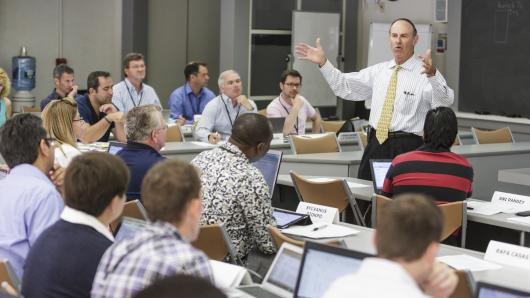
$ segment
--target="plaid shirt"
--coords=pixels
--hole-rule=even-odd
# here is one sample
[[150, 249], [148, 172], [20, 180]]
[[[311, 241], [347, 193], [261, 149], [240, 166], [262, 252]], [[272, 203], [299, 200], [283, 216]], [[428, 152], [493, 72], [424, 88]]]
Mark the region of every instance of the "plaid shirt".
[[182, 238], [176, 228], [165, 222], [156, 222], [148, 224], [145, 229], [133, 236], [116, 243], [109, 248], [102, 257], [95, 276], [91, 294], [91, 297], [129, 297], [158, 280], [179, 273], [183, 273], [203, 277], [213, 282], [213, 276], [207, 256], [202, 252], [192, 247], [187, 241]]

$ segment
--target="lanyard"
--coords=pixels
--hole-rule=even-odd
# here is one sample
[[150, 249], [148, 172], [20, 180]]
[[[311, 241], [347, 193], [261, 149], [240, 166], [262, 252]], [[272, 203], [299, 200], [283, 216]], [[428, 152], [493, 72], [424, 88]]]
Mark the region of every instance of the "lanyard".
[[225, 102], [222, 93], [220, 96], [221, 100], [223, 103], [229, 120], [231, 125], [231, 129], [233, 127], [233, 123], [237, 118], [239, 116], [241, 105], [238, 105], [238, 108], [237, 113], [234, 119], [235, 120], [232, 120], [228, 107]]
[[196, 107], [194, 107], [192, 99], [187, 92], [186, 89], [187, 86], [185, 86], [182, 90], [183, 95], [188, 98], [193, 113], [192, 117], [193, 119], [193, 115], [201, 114], [200, 113], [200, 97], [197, 97], [196, 95]]
[[[130, 98], [134, 106], [135, 107], [139, 106], [141, 103], [143, 95], [143, 89], [140, 95], [140, 99], [139, 100], [138, 105], [136, 104], [130, 91], [129, 88], [128, 84], [127, 84], [124, 79], [124, 82]], [[134, 89], [134, 86], [133, 87]]]
[[[297, 136], [299, 132], [299, 127], [298, 123], [299, 119], [298, 120], [298, 115], [296, 115], [296, 122], [294, 126], [294, 127], [296, 131]], [[287, 108], [288, 107], [285, 107], [281, 100], [282, 100], [282, 96], [280, 96], [279, 101], [282, 106], [287, 113], [288, 114], [290, 113]]]

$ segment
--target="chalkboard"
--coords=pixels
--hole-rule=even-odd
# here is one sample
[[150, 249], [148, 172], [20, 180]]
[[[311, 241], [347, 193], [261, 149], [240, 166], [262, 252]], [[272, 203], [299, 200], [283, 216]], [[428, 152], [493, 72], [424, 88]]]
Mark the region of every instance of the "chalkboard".
[[522, 0], [464, 0], [462, 5], [460, 75], [459, 92], [459, 110], [465, 112], [487, 113], [508, 116], [520, 116], [530, 118], [530, 1]]

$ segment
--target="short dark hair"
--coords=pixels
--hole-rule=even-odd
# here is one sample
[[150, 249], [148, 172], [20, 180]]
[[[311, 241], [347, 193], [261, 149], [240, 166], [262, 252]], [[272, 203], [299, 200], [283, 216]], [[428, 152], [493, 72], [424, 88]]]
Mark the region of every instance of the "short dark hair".
[[423, 255], [430, 244], [439, 241], [443, 227], [443, 219], [441, 211], [437, 206], [433, 204], [432, 199], [427, 196], [418, 194], [405, 194], [397, 196], [389, 203], [382, 206], [376, 223], [377, 241], [377, 249], [379, 257], [390, 259], [403, 259], [408, 262], [419, 259]]
[[204, 298], [226, 298], [226, 295], [220, 290], [215, 287], [211, 282], [199, 277], [189, 275], [177, 274], [179, 275], [170, 276], [159, 280], [137, 293], [133, 298], [149, 298], [153, 297], [162, 298], [171, 298], [176, 297], [177, 292], [179, 297]]
[[237, 143], [249, 148], [258, 145], [259, 143], [270, 142], [273, 135], [272, 126], [269, 120], [265, 116], [255, 113], [247, 113], [238, 117], [235, 122], [233, 126], [232, 131], [231, 138], [237, 142]]
[[42, 140], [47, 138], [47, 133], [44, 127], [43, 127], [41, 118], [31, 114], [19, 114], [14, 117], [6, 121], [2, 127], [0, 127], [0, 153], [10, 168], [14, 167], [21, 164], [32, 164], [37, 160], [39, 152], [39, 145]]
[[410, 19], [406, 18], [397, 18], [399, 19], [395, 19], [391, 24], [389, 30], [389, 34], [392, 27], [396, 22], [400, 21], [404, 21], [408, 23], [412, 26], [413, 30], [413, 36], [416, 36], [417, 34], [417, 30], [415, 25]]
[[448, 107], [438, 107], [427, 112], [424, 124], [424, 142], [432, 147], [436, 149], [449, 149], [453, 144], [458, 132], [458, 127], [456, 115], [452, 109]]
[[102, 214], [107, 207], [112, 201], [115, 196], [123, 196], [127, 190], [130, 177], [129, 170], [123, 161], [119, 158], [111, 154], [100, 152], [89, 152], [75, 157], [69, 164], [66, 170], [64, 182], [65, 188], [64, 200], [66, 205], [72, 208], [86, 213], [96, 217]]
[[207, 67], [207, 64], [203, 62], [198, 61], [194, 61], [189, 63], [188, 63], [184, 69], [184, 73], [186, 81], [189, 81], [191, 75], [196, 75], [200, 72], [199, 71], [200, 66]]
[[280, 82], [283, 84], [288, 76], [291, 76], [300, 78], [300, 83], [302, 83], [302, 75], [297, 71], [293, 69], [289, 70], [284, 70], [286, 71], [282, 72]]
[[60, 79], [64, 73], [70, 74], [74, 74], [74, 70], [72, 68], [65, 64], [60, 64], [56, 66], [53, 71], [53, 75], [54, 79]]
[[107, 78], [111, 76], [109, 72], [103, 71], [94, 71], [89, 74], [87, 78], [87, 91], [90, 91], [91, 88], [95, 90], [97, 93], [97, 90], [100, 84], [99, 81], [99, 77], [102, 77]]
[[184, 217], [187, 206], [193, 200], [200, 197], [201, 183], [197, 170], [194, 166], [179, 160], [168, 160], [170, 159], [158, 163], [149, 170], [143, 180], [141, 188], [141, 193], [142, 201], [148, 214], [150, 220], [157, 221], [157, 220], [174, 223], [180, 223]]
[[[124, 70], [129, 68], [129, 65], [131, 61], [136, 61], [141, 60], [145, 61], [144, 55], [140, 53], [136, 53], [135, 52], [131, 53], [128, 53], [124, 58], [122, 63], [122, 67], [123, 72]], [[124, 75], [127, 76], [125, 73], [124, 71]]]

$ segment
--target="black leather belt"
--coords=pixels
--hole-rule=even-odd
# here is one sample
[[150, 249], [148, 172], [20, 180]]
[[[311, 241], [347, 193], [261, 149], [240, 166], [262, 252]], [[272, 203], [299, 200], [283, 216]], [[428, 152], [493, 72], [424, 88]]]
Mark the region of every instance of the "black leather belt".
[[[392, 132], [388, 132], [388, 138], [394, 138], [408, 136], [419, 136], [417, 135], [412, 133], [408, 133], [403, 131], [396, 131]], [[369, 127], [368, 129], [368, 133], [369, 135], [373, 133], [375, 136], [376, 131], [377, 130], [372, 127]]]

